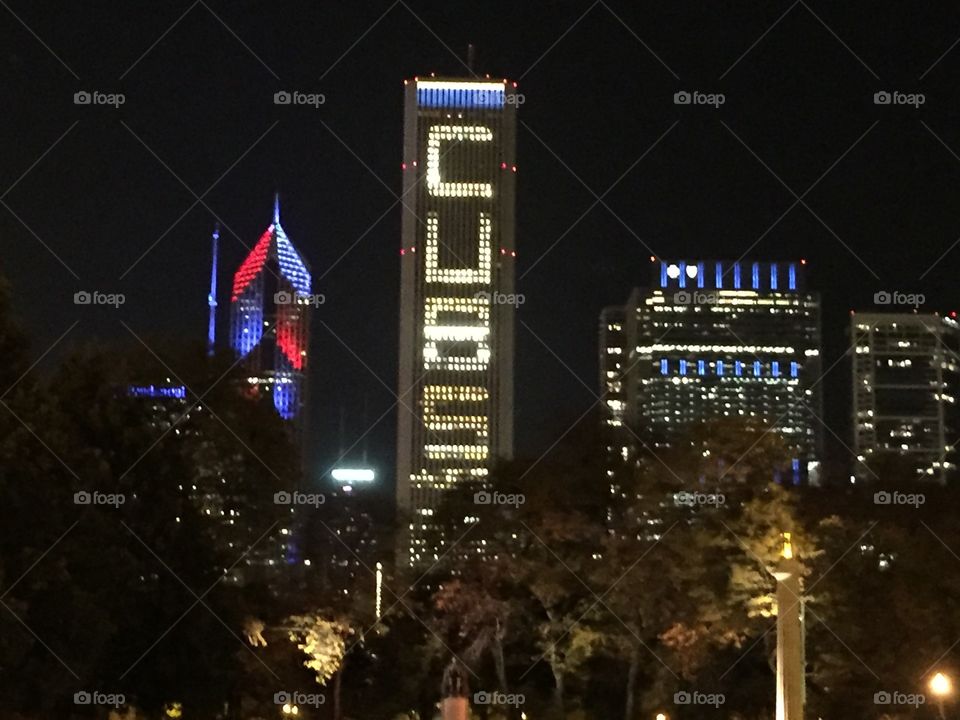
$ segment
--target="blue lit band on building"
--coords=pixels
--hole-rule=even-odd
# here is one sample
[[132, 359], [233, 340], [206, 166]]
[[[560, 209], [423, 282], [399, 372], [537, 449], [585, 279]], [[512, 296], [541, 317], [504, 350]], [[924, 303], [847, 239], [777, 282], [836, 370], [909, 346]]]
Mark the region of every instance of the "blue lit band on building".
[[434, 560], [454, 538], [444, 538], [431, 519], [444, 491], [464, 482], [484, 486], [492, 463], [513, 454], [513, 306], [491, 303], [492, 296], [514, 293], [515, 238], [514, 234], [516, 85], [505, 81], [430, 78], [406, 80], [403, 178], [404, 210], [402, 216], [397, 506], [410, 517], [409, 535], [404, 552], [410, 563]]
[[602, 389], [609, 456], [629, 456], [637, 434], [649, 438], [650, 447], [668, 446], [694, 425], [711, 420], [740, 419], [781, 437], [792, 458], [780, 479], [786, 483], [817, 482], [822, 454], [822, 405], [819, 380], [821, 372], [821, 327], [819, 295], [806, 290], [804, 261], [776, 262], [651, 259], [651, 278], [646, 286], [634, 290], [623, 310], [608, 307], [601, 319]]

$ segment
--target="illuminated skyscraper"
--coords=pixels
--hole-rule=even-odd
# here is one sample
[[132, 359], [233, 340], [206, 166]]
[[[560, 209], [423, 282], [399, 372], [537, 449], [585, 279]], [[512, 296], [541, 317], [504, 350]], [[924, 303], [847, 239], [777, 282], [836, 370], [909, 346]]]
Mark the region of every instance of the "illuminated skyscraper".
[[819, 296], [806, 288], [804, 262], [654, 261], [648, 286], [634, 290], [624, 310], [622, 332], [601, 335], [601, 352], [621, 357], [619, 377], [613, 364], [606, 368], [601, 387], [607, 402], [604, 422], [610, 427], [607, 442], [621, 440], [621, 448], [607, 446], [610, 455], [630, 456], [631, 444], [640, 437], [652, 447], [667, 446], [697, 423], [728, 418], [749, 421], [775, 432], [793, 454], [783, 483], [817, 482], [822, 449], [820, 374], [821, 325]]
[[429, 78], [405, 81], [405, 108], [402, 236], [397, 494], [398, 507], [410, 515], [410, 531], [404, 551], [410, 563], [434, 559], [452, 539], [444, 538], [431, 519], [444, 491], [465, 481], [483, 487], [493, 462], [513, 455], [513, 368], [514, 306], [497, 299], [514, 293], [514, 214], [516, 177], [515, 142], [517, 96], [514, 84], [503, 81]]
[[956, 408], [960, 386], [960, 327], [955, 319], [930, 313], [856, 313], [851, 315], [851, 340], [854, 347], [853, 379], [854, 448], [858, 461], [854, 472], [861, 481], [873, 479], [895, 469], [890, 467], [881, 469], [884, 462], [896, 463], [908, 476], [945, 482], [956, 474], [957, 464], [955, 443], [960, 427], [960, 411]]
[[234, 275], [231, 298], [231, 346], [239, 357], [246, 358], [249, 383], [260, 391], [271, 393], [276, 410], [285, 420], [300, 420], [305, 402], [305, 387], [311, 294], [311, 276], [303, 260], [280, 225], [279, 200], [275, 199], [273, 220]]

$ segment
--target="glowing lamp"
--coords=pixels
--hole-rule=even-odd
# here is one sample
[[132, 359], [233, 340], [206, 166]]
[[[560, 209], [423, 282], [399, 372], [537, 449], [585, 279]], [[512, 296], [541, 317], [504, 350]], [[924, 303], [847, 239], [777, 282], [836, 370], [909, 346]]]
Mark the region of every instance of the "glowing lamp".
[[929, 688], [934, 695], [941, 698], [952, 693], [952, 681], [948, 676], [941, 672], [937, 672], [931, 679], [929, 683]]

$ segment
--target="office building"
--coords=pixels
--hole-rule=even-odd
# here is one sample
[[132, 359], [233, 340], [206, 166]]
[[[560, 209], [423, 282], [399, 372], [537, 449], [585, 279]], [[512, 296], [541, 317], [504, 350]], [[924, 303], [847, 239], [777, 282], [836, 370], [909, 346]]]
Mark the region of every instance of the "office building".
[[237, 356], [244, 359], [250, 386], [256, 391], [270, 394], [277, 411], [282, 418], [302, 424], [306, 399], [306, 376], [309, 333], [309, 309], [315, 298], [311, 293], [311, 277], [306, 265], [280, 224], [279, 200], [275, 199], [273, 220], [234, 275], [231, 296], [231, 327], [230, 344]]
[[960, 427], [958, 423], [957, 394], [960, 381], [960, 332], [956, 319], [933, 314], [885, 313], [852, 313], [850, 323], [853, 352], [853, 402], [854, 448], [857, 458], [854, 475], [863, 481], [891, 472], [905, 471], [908, 476], [946, 482], [956, 471], [955, 445]]
[[610, 317], [623, 317], [622, 329], [602, 332], [601, 357], [606, 358], [600, 385], [605, 398], [603, 422], [613, 430], [625, 425], [624, 431], [611, 433], [610, 454], [627, 458], [640, 441], [650, 448], [666, 447], [697, 424], [726, 418], [744, 420], [775, 433], [786, 442], [791, 462], [781, 482], [818, 482], [822, 449], [820, 375], [821, 320], [819, 296], [805, 288], [805, 262], [686, 261], [652, 259], [649, 283], [633, 291], [620, 316], [605, 309], [601, 327], [616, 328]]
[[415, 78], [405, 82], [400, 332], [397, 474], [397, 504], [410, 523], [400, 555], [410, 564], [437, 559], [451, 541], [431, 519], [445, 491], [464, 482], [483, 487], [493, 464], [513, 454], [513, 377], [514, 297], [516, 156], [516, 84], [498, 80]]

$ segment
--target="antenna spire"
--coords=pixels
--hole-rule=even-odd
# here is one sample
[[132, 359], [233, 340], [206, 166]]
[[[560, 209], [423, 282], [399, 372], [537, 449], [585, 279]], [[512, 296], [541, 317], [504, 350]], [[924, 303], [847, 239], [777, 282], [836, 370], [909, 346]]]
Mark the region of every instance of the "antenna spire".
[[212, 256], [210, 286], [208, 297], [209, 316], [207, 352], [208, 356], [213, 356], [215, 351], [216, 325], [217, 292], [219, 223], [215, 223], [214, 230], [211, 237], [212, 251]]
[[273, 221], [274, 225], [279, 225], [280, 219], [280, 208], [279, 193], [276, 191], [274, 201], [274, 214]]

